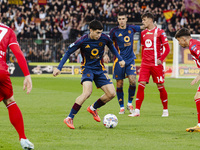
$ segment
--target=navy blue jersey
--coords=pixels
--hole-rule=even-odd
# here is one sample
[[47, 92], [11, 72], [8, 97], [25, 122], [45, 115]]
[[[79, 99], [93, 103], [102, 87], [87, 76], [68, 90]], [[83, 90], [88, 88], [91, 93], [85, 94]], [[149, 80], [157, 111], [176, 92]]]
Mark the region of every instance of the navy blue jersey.
[[61, 61], [58, 67], [59, 70], [61, 70], [64, 64], [71, 54], [80, 48], [81, 53], [83, 58], [82, 64], [82, 68], [93, 69], [100, 69], [105, 70], [103, 63], [103, 59], [102, 58], [104, 53], [104, 49], [105, 45], [107, 45], [111, 51], [121, 62], [122, 58], [118, 53], [115, 47], [114, 46], [112, 41], [106, 34], [102, 33], [100, 38], [97, 40], [91, 39], [88, 34], [82, 37], [74, 43], [73, 43], [69, 46], [67, 51]]
[[136, 59], [136, 57], [133, 51], [134, 36], [135, 32], [140, 32], [140, 26], [134, 25], [127, 25], [126, 29], [120, 29], [118, 26], [112, 29], [109, 34], [110, 34], [110, 37], [113, 41], [115, 46], [118, 51], [118, 52], [123, 59], [126, 63], [127, 64], [129, 64], [134, 59]]

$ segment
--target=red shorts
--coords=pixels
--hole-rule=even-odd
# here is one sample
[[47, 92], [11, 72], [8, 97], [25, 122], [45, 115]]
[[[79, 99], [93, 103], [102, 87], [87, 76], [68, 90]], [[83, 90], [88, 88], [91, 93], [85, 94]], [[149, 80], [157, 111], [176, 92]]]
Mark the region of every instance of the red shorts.
[[153, 81], [156, 83], [164, 83], [164, 72], [163, 65], [154, 66], [142, 65], [141, 66], [139, 74], [139, 78], [138, 81], [141, 82], [139, 81], [144, 81], [148, 83], [149, 83], [150, 74], [151, 76], [152, 74]]
[[4, 70], [0, 70], [0, 102], [5, 99], [8, 99], [13, 96], [13, 91], [12, 84], [10, 79], [10, 75], [8, 71]]

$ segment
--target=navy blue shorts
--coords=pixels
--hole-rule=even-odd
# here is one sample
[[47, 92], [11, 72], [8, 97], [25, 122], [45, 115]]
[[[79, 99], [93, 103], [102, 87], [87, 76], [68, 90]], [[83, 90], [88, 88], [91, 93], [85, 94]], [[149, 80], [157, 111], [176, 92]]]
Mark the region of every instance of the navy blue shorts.
[[134, 58], [133, 61], [131, 63], [127, 64], [126, 63], [124, 68], [122, 68], [120, 67], [119, 62], [114, 63], [113, 68], [113, 79], [119, 80], [124, 79], [127, 77], [125, 76], [132, 75], [136, 75], [136, 68]]
[[85, 81], [92, 81], [90, 82], [94, 81], [97, 88], [99, 88], [103, 86], [108, 84], [112, 84], [112, 81], [108, 75], [107, 71], [100, 70], [84, 69], [82, 73], [81, 84]]

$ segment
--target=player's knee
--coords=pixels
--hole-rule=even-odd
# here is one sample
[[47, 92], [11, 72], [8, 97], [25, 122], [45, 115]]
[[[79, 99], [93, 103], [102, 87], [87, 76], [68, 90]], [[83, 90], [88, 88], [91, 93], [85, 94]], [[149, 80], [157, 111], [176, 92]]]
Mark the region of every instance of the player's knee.
[[130, 84], [132, 86], [136, 86], [136, 81], [131, 81]]
[[7, 105], [13, 102], [14, 102], [14, 97], [12, 96], [11, 98], [3, 100], [4, 104]]
[[122, 88], [123, 86], [123, 80], [117, 80], [117, 88]]
[[116, 93], [114, 89], [113, 91], [108, 94], [109, 99], [113, 99], [116, 95]]

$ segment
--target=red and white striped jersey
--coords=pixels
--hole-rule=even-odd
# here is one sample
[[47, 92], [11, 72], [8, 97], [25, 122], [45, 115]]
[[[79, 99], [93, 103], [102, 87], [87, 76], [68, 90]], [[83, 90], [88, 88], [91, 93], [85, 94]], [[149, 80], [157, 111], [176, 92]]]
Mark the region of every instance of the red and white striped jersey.
[[168, 44], [168, 41], [165, 33], [162, 29], [155, 27], [154, 29], [150, 30], [146, 29], [141, 32], [141, 36], [142, 54], [142, 64], [147, 65], [153, 66], [157, 66], [157, 59], [159, 59], [162, 61], [164, 60], [164, 58], [160, 59], [161, 58], [163, 52], [163, 48], [162, 47], [166, 44]]
[[189, 43], [189, 49], [191, 53], [192, 57], [196, 64], [199, 69], [200, 67], [200, 41], [195, 39], [191, 39]]

